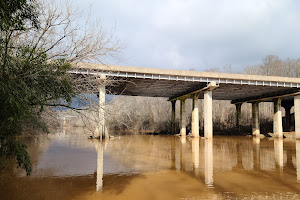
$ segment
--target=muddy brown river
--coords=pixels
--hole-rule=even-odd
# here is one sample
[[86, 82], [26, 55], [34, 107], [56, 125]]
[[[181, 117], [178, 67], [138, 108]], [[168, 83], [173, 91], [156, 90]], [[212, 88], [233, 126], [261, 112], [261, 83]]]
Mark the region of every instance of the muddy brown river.
[[215, 136], [213, 140], [206, 139], [170, 136], [155, 136], [141, 135], [121, 136], [101, 143], [96, 140], [87, 139], [87, 135], [83, 129], [69, 129], [59, 131], [55, 134], [44, 135], [34, 138], [25, 138], [33, 163], [33, 171], [31, 176], [26, 176], [24, 172], [16, 167], [12, 162], [0, 177], [0, 199], [20, 199], [24, 200], [43, 199], [153, 199], [188, 199], [192, 200], [201, 199], [300, 199], [300, 141], [285, 139], [256, 138], [241, 136]]

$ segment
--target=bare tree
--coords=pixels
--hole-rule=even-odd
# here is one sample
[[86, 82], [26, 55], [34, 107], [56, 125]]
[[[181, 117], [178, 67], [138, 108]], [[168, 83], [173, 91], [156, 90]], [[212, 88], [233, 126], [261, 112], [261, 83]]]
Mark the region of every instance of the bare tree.
[[121, 45], [119, 41], [116, 37], [113, 29], [106, 29], [99, 19], [93, 20], [90, 15], [78, 9], [74, 9], [68, 1], [58, 3], [54, 0], [49, 1], [45, 0], [41, 0], [39, 3], [40, 7], [40, 29], [37, 31], [33, 29], [29, 29], [24, 33], [20, 34], [17, 33], [14, 37], [15, 41], [19, 43], [28, 44], [33, 47], [33, 49], [42, 53], [48, 53], [48, 60], [64, 59], [68, 62], [78, 63], [79, 62], [87, 62], [102, 63], [109, 57], [117, 58], [117, 55], [121, 49]]
[[262, 64], [254, 65], [250, 66], [246, 66], [245, 69], [246, 74], [260, 75], [273, 76], [296, 77], [300, 77], [300, 60], [298, 59], [294, 59], [288, 58], [285, 60], [280, 59], [278, 56], [274, 55], [268, 55], [262, 60]]
[[[105, 64], [107, 58], [118, 59], [118, 54], [123, 47], [115, 35], [113, 28], [107, 30], [99, 19], [92, 19], [90, 15], [91, 11], [85, 12], [79, 9], [74, 9], [68, 1], [45, 0], [41, 0], [36, 2], [39, 7], [39, 29], [29, 28], [25, 31], [15, 31], [12, 36], [12, 40], [15, 46], [30, 46], [35, 55], [47, 55], [46, 62], [54, 62], [59, 60], [65, 63], [74, 65], [80, 62], [89, 62]], [[96, 75], [87, 75], [74, 76], [70, 75], [76, 95], [75, 101], [78, 104], [74, 106], [67, 105], [62, 102], [49, 102], [49, 106], [64, 106], [74, 111], [83, 122], [91, 131], [95, 131], [94, 126], [99, 123], [99, 119], [98, 115], [99, 109], [98, 93], [97, 89], [103, 84], [110, 85], [115, 84], [115, 81], [108, 79], [101, 81], [101, 77]], [[54, 114], [52, 109], [45, 109], [44, 115], [47, 121], [59, 116]], [[37, 76], [37, 74], [30, 74], [30, 76]]]

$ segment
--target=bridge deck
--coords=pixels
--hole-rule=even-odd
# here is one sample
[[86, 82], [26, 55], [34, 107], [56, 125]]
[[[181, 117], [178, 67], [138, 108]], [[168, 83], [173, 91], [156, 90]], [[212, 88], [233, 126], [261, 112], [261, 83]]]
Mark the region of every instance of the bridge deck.
[[[155, 69], [117, 66], [90, 64], [80, 64], [73, 66], [73, 69], [68, 72], [75, 76], [94, 75], [105, 75], [111, 79], [120, 80], [113, 85], [108, 86], [110, 91], [114, 94], [119, 95], [145, 96], [156, 97], [168, 97], [172, 104], [171, 133], [176, 134], [175, 120], [176, 104], [174, 100], [180, 99], [180, 117], [181, 121], [180, 126], [180, 132], [184, 137], [186, 134], [185, 98], [193, 97], [193, 107], [191, 125], [192, 129], [191, 133], [193, 137], [199, 137], [199, 111], [197, 102], [198, 98], [204, 98], [203, 108], [204, 128], [204, 136], [211, 139], [213, 135], [212, 111], [213, 107], [212, 99], [223, 100], [231, 100], [231, 102], [236, 104], [237, 124], [238, 131], [240, 130], [241, 120], [241, 103], [246, 102], [252, 102], [252, 136], [260, 136], [259, 117], [259, 101], [274, 101], [274, 113], [273, 132], [276, 137], [283, 138], [282, 123], [281, 102], [286, 105], [285, 109], [290, 113], [290, 106], [294, 104], [295, 126], [296, 138], [300, 139], [300, 78], [277, 77], [236, 74], [231, 74], [207, 72], [183, 71], [177, 70]], [[99, 92], [99, 101], [105, 102], [105, 89], [103, 85], [100, 89], [95, 87], [95, 92]], [[99, 106], [99, 115], [104, 120], [103, 108], [104, 104]], [[105, 130], [105, 123], [100, 123], [100, 127]], [[101, 131], [100, 135], [104, 136], [106, 131]]]
[[[180, 70], [155, 69], [149, 68], [129, 67], [112, 65], [81, 63], [74, 66], [70, 73], [75, 74], [91, 74], [98, 75], [103, 74], [116, 80], [122, 80], [117, 85], [109, 88], [112, 93], [118, 95], [144, 96], [155, 97], [164, 97], [173, 98], [203, 88], [208, 83], [213, 81], [219, 84], [219, 87], [213, 91], [213, 99], [222, 100], [232, 100], [233, 103], [239, 102], [250, 101], [254, 99], [265, 98], [295, 93], [300, 91], [300, 78], [279, 77], [271, 76], [265, 76], [238, 74], [233, 74], [209, 72], [186, 71]], [[200, 94], [199, 98], [203, 98], [203, 94]]]

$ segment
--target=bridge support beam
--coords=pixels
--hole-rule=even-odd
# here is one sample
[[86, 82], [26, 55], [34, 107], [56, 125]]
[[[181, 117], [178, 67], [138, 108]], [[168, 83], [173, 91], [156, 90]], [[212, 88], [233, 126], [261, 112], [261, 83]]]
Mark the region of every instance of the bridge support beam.
[[260, 131], [259, 116], [259, 102], [253, 102], [252, 105], [252, 135], [254, 136], [258, 136], [260, 135]]
[[243, 103], [237, 103], [239, 104], [235, 104], [236, 108], [236, 127], [239, 132], [241, 132], [242, 122], [241, 124], [242, 118], [241, 112], [242, 104]]
[[220, 86], [215, 82], [210, 82], [207, 87], [208, 89], [204, 91], [204, 105], [203, 103], [204, 109], [204, 137], [209, 139], [213, 137], [213, 129], [212, 112], [212, 90]]
[[294, 107], [295, 123], [295, 135], [296, 139], [300, 139], [300, 95], [298, 95], [294, 97]]
[[204, 92], [204, 137], [207, 138], [212, 138], [213, 136], [213, 130], [212, 113], [212, 91], [210, 90], [208, 90]]
[[100, 80], [99, 93], [99, 120], [98, 129], [98, 133], [96, 133], [95, 137], [100, 139], [109, 138], [108, 132], [105, 123], [105, 98], [106, 94], [105, 87], [105, 82], [106, 78], [105, 76], [101, 76]]
[[171, 121], [171, 134], [175, 134], [176, 130], [176, 126], [175, 119], [176, 115], [175, 111], [176, 107], [176, 100], [172, 101], [171, 102], [172, 106]]
[[197, 138], [198, 136], [199, 138], [199, 105], [198, 103], [199, 93], [195, 93], [197, 94], [193, 94], [193, 102], [192, 119], [192, 136]]
[[180, 132], [181, 136], [186, 136], [186, 112], [185, 103], [186, 99], [181, 99], [180, 102]]
[[283, 137], [282, 120], [281, 104], [281, 100], [283, 100], [280, 98], [276, 98], [278, 99], [274, 99], [274, 108], [273, 125], [273, 129], [274, 137], [278, 137], [281, 138]]

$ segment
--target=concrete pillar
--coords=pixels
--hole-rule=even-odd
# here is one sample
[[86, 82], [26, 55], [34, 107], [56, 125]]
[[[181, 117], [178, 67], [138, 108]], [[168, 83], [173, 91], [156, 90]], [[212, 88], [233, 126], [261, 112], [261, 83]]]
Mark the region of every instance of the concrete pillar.
[[241, 113], [242, 103], [237, 103], [239, 104], [235, 104], [236, 108], [236, 127], [239, 132], [241, 132], [242, 122], [241, 124], [242, 117]]
[[176, 100], [172, 101], [171, 100], [172, 105], [172, 109], [171, 120], [171, 134], [175, 134], [176, 130], [176, 126], [175, 119], [176, 115], [175, 111], [176, 107]]
[[259, 136], [260, 134], [259, 116], [259, 102], [256, 102], [252, 103], [252, 135], [255, 136]]
[[281, 98], [278, 98], [274, 100], [274, 108], [273, 125], [273, 129], [274, 137], [277, 137], [282, 138], [283, 136], [282, 124], [282, 120], [281, 103]]
[[298, 95], [294, 97], [294, 108], [295, 124], [295, 135], [296, 139], [300, 139], [300, 95]]
[[199, 137], [199, 105], [198, 103], [199, 93], [193, 95], [193, 102], [192, 119], [192, 136], [195, 137]]
[[213, 136], [213, 130], [212, 113], [212, 91], [210, 90], [208, 90], [204, 92], [204, 137], [207, 138], [212, 138]]
[[96, 131], [96, 133], [95, 137], [98, 138], [98, 136], [101, 140], [103, 138], [107, 138], [109, 137], [108, 132], [105, 125], [105, 98], [106, 94], [105, 87], [105, 76], [102, 76], [100, 80], [99, 93], [99, 124], [98, 131]]
[[180, 102], [180, 132], [181, 136], [186, 136], [186, 114], [185, 103], [186, 99], [181, 99]]

